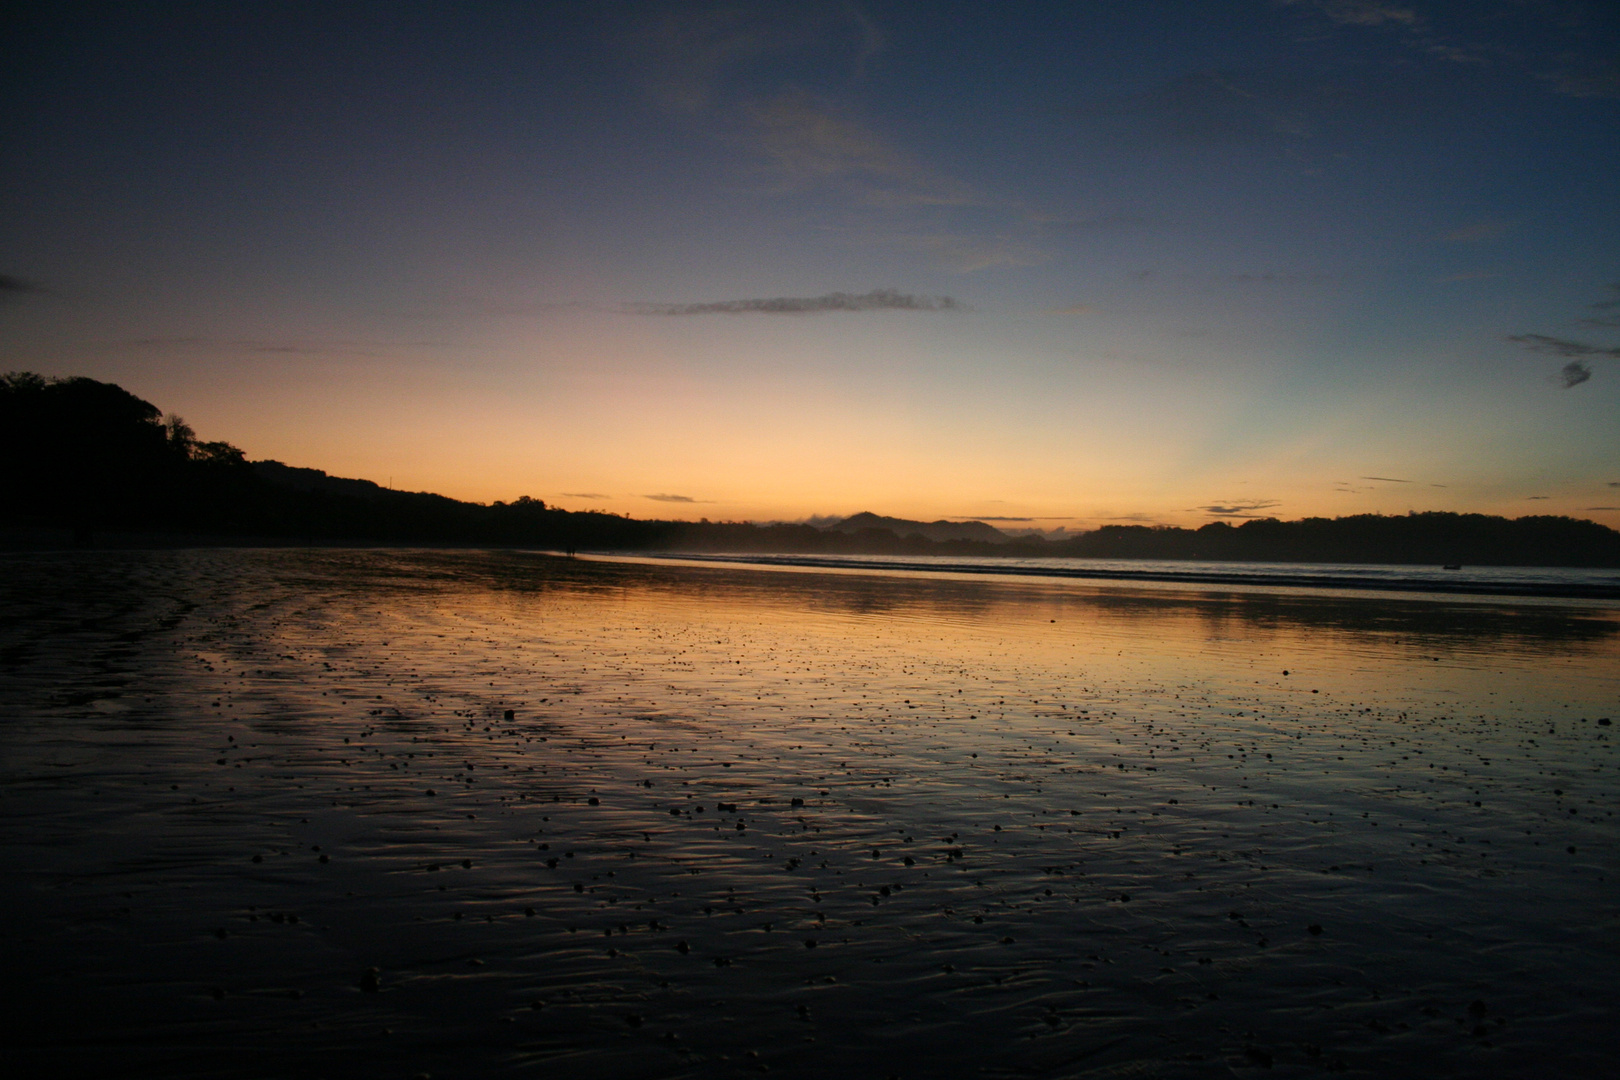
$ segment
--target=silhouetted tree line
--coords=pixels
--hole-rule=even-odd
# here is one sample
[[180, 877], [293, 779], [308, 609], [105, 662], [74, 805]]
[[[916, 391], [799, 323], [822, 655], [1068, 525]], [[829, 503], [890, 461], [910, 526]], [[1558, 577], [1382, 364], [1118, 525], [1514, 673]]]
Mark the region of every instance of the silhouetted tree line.
[[1507, 518], [1446, 513], [1248, 521], [1237, 527], [1218, 522], [1198, 528], [1109, 526], [1058, 542], [1026, 537], [1000, 543], [978, 540], [935, 541], [878, 527], [845, 534], [804, 525], [640, 520], [612, 514], [558, 510], [527, 496], [486, 506], [428, 493], [403, 492], [272, 462], [251, 462], [229, 443], [199, 441], [189, 425], [117, 386], [85, 378], [48, 379], [29, 372], [0, 376], [0, 524], [11, 529], [67, 529], [82, 541], [107, 532], [148, 532], [304, 542], [467, 544], [550, 548], [828, 554], [961, 555], [1501, 565], [1620, 566], [1620, 533], [1590, 521], [1554, 516]]

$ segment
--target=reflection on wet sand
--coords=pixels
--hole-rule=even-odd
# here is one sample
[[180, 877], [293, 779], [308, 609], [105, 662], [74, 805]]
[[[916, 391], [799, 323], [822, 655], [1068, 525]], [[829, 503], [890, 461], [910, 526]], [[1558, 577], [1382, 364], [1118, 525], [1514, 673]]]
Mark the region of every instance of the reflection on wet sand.
[[583, 562], [512, 553], [199, 551], [7, 557], [0, 645], [7, 896], [7, 969], [31, 973], [18, 1050], [35, 1068], [177, 1076], [450, 1076], [1001, 1075], [1515, 1075], [1556, 1060], [1564, 1075], [1599, 1075], [1616, 1046], [1605, 1009], [1616, 964], [1614, 727], [1620, 623], [1615, 608], [1291, 595]]

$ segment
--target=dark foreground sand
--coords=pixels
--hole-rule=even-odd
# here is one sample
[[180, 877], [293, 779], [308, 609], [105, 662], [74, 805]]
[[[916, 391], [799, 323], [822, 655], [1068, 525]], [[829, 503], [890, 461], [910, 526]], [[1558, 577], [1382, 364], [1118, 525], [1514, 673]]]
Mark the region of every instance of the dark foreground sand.
[[1620, 715], [1620, 612], [1608, 607], [1317, 597], [575, 562], [504, 552], [174, 551], [0, 556], [0, 853], [5, 859], [0, 955], [11, 988], [4, 1053], [15, 1075], [437, 1077], [806, 1077], [1605, 1076], [1615, 1067], [1620, 937], [1614, 726]]

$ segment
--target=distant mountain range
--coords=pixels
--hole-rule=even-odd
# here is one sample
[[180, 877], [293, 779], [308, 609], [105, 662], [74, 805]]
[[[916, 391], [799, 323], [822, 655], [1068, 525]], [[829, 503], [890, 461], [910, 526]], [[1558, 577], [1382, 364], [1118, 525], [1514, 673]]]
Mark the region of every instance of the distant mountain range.
[[567, 512], [526, 496], [484, 505], [424, 492], [406, 492], [271, 461], [252, 462], [230, 443], [200, 441], [186, 424], [115, 385], [84, 378], [50, 379], [31, 373], [0, 374], [0, 547], [92, 542], [112, 534], [166, 535], [185, 542], [356, 543], [482, 545], [564, 550], [985, 556], [1176, 560], [1620, 567], [1620, 533], [1592, 521], [1548, 515], [1517, 518], [1434, 512], [1297, 520], [1255, 519], [1236, 526], [1214, 521], [1195, 528], [1114, 525], [1072, 534], [1011, 535], [982, 521], [919, 521], [863, 512], [827, 525], [643, 520], [591, 511]]
[[1013, 537], [982, 521], [953, 522], [944, 520], [929, 522], [883, 516], [870, 512], [862, 512], [822, 528], [826, 532], [835, 532], [853, 535], [871, 529], [888, 531], [899, 537], [919, 535], [930, 541], [939, 542], [966, 540], [999, 543], [1009, 542]]

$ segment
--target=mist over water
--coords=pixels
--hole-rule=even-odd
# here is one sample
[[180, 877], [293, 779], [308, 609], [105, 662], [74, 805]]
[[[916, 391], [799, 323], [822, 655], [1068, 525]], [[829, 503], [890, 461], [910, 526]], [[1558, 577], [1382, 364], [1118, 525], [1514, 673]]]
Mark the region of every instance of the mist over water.
[[1618, 1046], [1610, 1013], [1620, 963], [1614, 727], [1620, 704], [1620, 611], [1610, 602], [1473, 601], [579, 561], [515, 552], [205, 551], [7, 555], [0, 563], [0, 850], [6, 858], [4, 964], [28, 983], [11, 1043], [34, 1069], [170, 1076], [897, 1076], [1520, 1075], [1602, 1075]]

